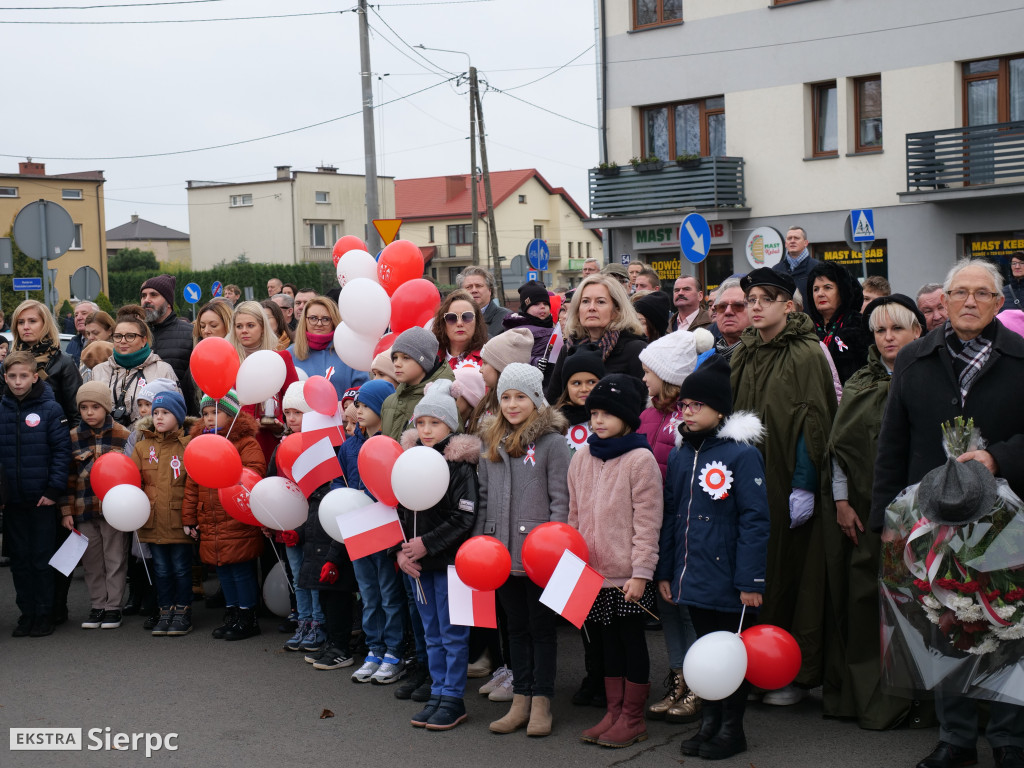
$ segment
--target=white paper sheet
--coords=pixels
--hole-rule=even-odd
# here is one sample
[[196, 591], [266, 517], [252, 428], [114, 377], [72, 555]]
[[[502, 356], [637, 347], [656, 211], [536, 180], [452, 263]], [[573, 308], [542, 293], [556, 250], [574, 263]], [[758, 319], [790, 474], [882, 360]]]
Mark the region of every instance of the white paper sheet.
[[68, 538], [50, 559], [49, 564], [65, 576], [69, 576], [80, 561], [86, 550], [88, 543], [88, 538], [77, 531], [72, 531]]

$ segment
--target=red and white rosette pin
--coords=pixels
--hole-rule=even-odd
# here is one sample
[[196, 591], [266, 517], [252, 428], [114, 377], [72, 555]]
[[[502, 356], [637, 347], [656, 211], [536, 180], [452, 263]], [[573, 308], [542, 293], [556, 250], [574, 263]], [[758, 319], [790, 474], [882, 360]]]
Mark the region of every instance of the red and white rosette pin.
[[720, 500], [728, 497], [728, 492], [732, 485], [733, 474], [722, 462], [712, 461], [701, 470], [699, 478], [700, 488], [715, 500]]

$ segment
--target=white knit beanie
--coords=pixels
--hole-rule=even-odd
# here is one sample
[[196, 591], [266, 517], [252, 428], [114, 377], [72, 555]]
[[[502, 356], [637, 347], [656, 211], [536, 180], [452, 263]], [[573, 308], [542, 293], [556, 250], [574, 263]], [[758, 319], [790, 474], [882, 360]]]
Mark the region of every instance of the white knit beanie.
[[497, 388], [497, 396], [499, 400], [504, 392], [510, 390], [516, 390], [524, 393], [532, 400], [538, 410], [547, 405], [543, 392], [543, 375], [536, 367], [522, 363], [509, 363], [502, 372], [499, 378]]
[[693, 332], [682, 330], [671, 333], [652, 342], [639, 353], [640, 361], [664, 382], [671, 385], [680, 386], [688, 375], [695, 370], [698, 355], [714, 347], [714, 337], [705, 329], [701, 328]]
[[289, 385], [282, 401], [282, 410], [289, 409], [297, 410], [303, 413], [311, 412], [312, 408], [306, 403], [303, 392], [304, 381], [296, 381]]

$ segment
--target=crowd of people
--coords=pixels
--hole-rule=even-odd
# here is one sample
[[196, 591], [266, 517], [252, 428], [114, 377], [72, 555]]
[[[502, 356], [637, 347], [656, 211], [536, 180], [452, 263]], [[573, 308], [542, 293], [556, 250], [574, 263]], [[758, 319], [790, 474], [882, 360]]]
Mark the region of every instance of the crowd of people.
[[[489, 677], [479, 692], [511, 706], [488, 727], [496, 734], [550, 735], [558, 653], [582, 653], [587, 671], [571, 701], [604, 710], [581, 741], [622, 748], [647, 738], [647, 719], [701, 724], [682, 744], [683, 755], [722, 760], [747, 749], [743, 721], [748, 699], [779, 707], [796, 704], [821, 685], [823, 715], [854, 720], [866, 730], [940, 725], [939, 744], [918, 768], [973, 765], [979, 728], [975, 701], [952, 695], [903, 699], [884, 687], [880, 667], [877, 585], [883, 511], [900, 491], [943, 463], [940, 424], [958, 415], [972, 416], [988, 447], [963, 454], [1024, 493], [1024, 414], [1012, 393], [1024, 374], [1024, 254], [1014, 254], [1008, 282], [990, 262], [965, 259], [913, 297], [892, 293], [883, 277], [860, 282], [842, 267], [812, 259], [804, 229], [793, 227], [781, 263], [726, 280], [708, 296], [697, 277], [681, 277], [669, 295], [649, 267], [585, 263], [579, 286], [560, 297], [533, 281], [521, 287], [517, 313], [498, 306], [490, 273], [469, 267], [426, 327], [406, 329], [366, 372], [350, 369], [333, 346], [341, 315], [334, 299], [272, 278], [265, 302], [243, 301], [236, 285], [198, 311], [194, 324], [174, 314], [175, 278], [155, 275], [141, 286], [139, 304], [121, 307], [114, 318], [85, 301], [75, 308], [73, 342], [63, 351], [52, 313], [40, 302], [24, 300], [12, 314], [0, 409], [4, 549], [18, 595], [15, 637], [45, 637], [69, 618], [69, 580], [47, 564], [73, 530], [89, 538], [82, 562], [89, 599], [84, 629], [116, 629], [137, 612], [152, 636], [181, 637], [193, 631], [192, 601], [202, 591], [204, 569], [216, 571], [225, 614], [212, 636], [230, 641], [258, 636], [262, 566], [283, 556], [295, 594], [283, 644], [320, 671], [354, 667], [352, 682], [387, 685], [422, 708], [410, 716], [412, 726], [445, 731], [466, 721], [466, 678]], [[343, 475], [310, 494], [308, 521], [292, 531], [271, 531], [229, 515], [221, 495], [190, 477], [183, 460], [188, 441], [207, 433], [227, 436], [254, 477], [278, 475], [281, 439], [301, 430], [307, 405], [302, 382], [312, 375], [328, 378], [344, 411], [347, 437], [337, 452]], [[439, 452], [449, 467], [449, 489], [434, 507], [414, 512], [398, 505], [405, 543], [355, 560], [320, 524], [319, 504], [336, 487], [371, 493], [360, 476], [364, 448], [376, 435]], [[699, 637], [761, 623], [785, 628], [801, 647], [802, 663], [792, 684], [766, 692], [745, 683], [722, 701], [701, 700], [682, 674], [686, 652]], [[577, 528], [589, 549], [589, 564], [606, 579], [576, 643], [559, 648], [559, 616], [539, 601], [542, 588], [524, 573], [523, 542], [534, 527], [554, 520]], [[447, 572], [461, 544], [476, 534], [496, 537], [511, 553], [511, 575], [497, 590], [498, 630], [471, 628], [450, 620]], [[227, 338], [240, 358], [266, 349], [283, 358], [284, 386], [265, 402], [244, 406], [233, 390], [216, 399], [200, 391], [188, 369], [192, 348], [209, 336]], [[123, 452], [137, 466], [152, 512], [134, 537], [108, 525], [89, 475], [98, 457]], [[1024, 714], [1019, 706], [991, 703], [986, 733], [999, 767], [1024, 767]], [[650, 626], [658, 620], [669, 662], [664, 695], [651, 697]]]

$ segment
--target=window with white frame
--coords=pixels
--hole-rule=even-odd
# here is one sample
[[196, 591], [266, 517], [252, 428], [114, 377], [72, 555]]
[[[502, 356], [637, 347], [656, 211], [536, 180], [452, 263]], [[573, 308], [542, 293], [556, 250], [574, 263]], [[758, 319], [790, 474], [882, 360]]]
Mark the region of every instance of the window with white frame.
[[318, 248], [323, 248], [328, 247], [328, 224], [324, 223], [309, 223], [309, 242], [311, 247]]
[[4, 186], [6, 187], [0, 187], [0, 197], [7, 197], [14, 198], [18, 197], [18, 187]]
[[73, 200], [82, 200], [84, 197], [82, 189], [71, 189], [67, 188], [62, 190], [61, 195], [62, 199]]
[[236, 207], [253, 206], [253, 195], [251, 194], [230, 195], [230, 207]]
[[83, 250], [83, 239], [82, 224], [74, 224], [74, 238], [70, 246], [70, 250]]
[[318, 204], [329, 204], [329, 191], [315, 191], [315, 202]]

